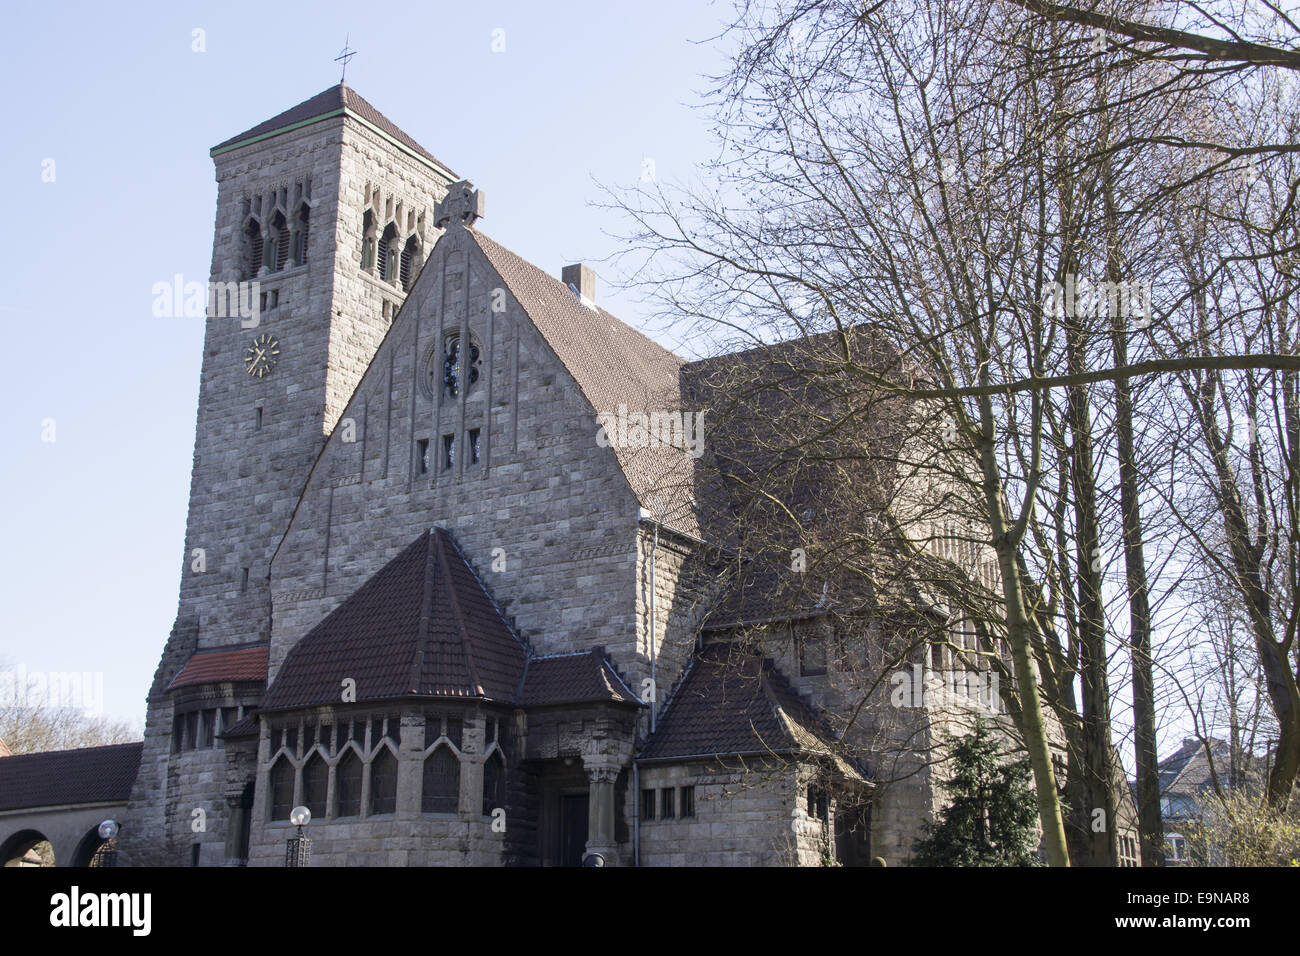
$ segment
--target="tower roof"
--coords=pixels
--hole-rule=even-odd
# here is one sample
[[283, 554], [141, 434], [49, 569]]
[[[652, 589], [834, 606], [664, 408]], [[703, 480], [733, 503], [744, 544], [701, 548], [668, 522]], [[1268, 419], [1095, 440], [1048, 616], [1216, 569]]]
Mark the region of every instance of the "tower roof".
[[454, 179], [459, 177], [354, 90], [340, 83], [213, 147], [210, 153], [215, 156], [240, 146], [340, 115], [347, 115], [378, 132]]

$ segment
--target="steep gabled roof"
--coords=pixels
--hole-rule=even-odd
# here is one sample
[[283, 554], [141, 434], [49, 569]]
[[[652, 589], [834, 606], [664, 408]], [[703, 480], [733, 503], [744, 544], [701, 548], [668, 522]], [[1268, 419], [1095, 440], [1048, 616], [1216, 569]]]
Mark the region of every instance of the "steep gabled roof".
[[[630, 412], [679, 412], [684, 410], [680, 372], [686, 361], [599, 307], [585, 306], [568, 286], [475, 229], [468, 230], [479, 247], [598, 413], [618, 414], [620, 404]], [[684, 449], [663, 446], [640, 448], [614, 447], [617, 458], [636, 498], [663, 523], [698, 537], [699, 525], [692, 502], [696, 484], [695, 461]], [[593, 439], [599, 426], [593, 420]]]
[[142, 742], [8, 756], [0, 761], [0, 811], [38, 807], [124, 801], [128, 799], [141, 760]]
[[280, 710], [340, 702], [342, 682], [351, 677], [356, 683], [356, 701], [382, 700], [406, 697], [469, 698], [514, 702], [524, 674], [526, 649], [511, 631], [447, 531], [441, 528], [426, 532], [354, 592], [291, 649], [267, 693], [262, 711]]
[[707, 646], [698, 653], [667, 704], [657, 728], [638, 759], [665, 760], [705, 756], [776, 755], [830, 757], [843, 775], [862, 780], [862, 773], [834, 754], [832, 730], [798, 695], [770, 661], [736, 645], [723, 642]]
[[266, 138], [275, 133], [298, 127], [346, 113], [374, 127], [428, 161], [440, 167], [455, 179], [455, 174], [417, 142], [388, 119], [354, 90], [340, 83], [265, 121], [213, 147], [211, 153], [215, 155], [247, 141]]

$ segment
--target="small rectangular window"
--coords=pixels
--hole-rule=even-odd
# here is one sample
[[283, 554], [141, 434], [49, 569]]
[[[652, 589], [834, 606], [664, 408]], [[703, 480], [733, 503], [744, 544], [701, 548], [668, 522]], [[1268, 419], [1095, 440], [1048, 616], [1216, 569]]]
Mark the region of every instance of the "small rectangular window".
[[429, 441], [426, 439], [417, 440], [416, 448], [417, 474], [427, 474], [429, 470]]
[[664, 820], [670, 820], [675, 818], [675, 792], [673, 787], [665, 788], [660, 791], [660, 818]]
[[679, 815], [681, 819], [689, 819], [695, 817], [695, 786], [684, 786], [679, 789]]
[[240, 588], [241, 592], [245, 592], [248, 590], [249, 576], [249, 568], [245, 567], [241, 569], [241, 581]]
[[454, 435], [444, 435], [442, 439], [442, 470], [449, 470], [453, 467], [455, 459], [454, 439]]
[[643, 789], [641, 796], [641, 818], [646, 821], [650, 821], [655, 819], [656, 793], [658, 792], [654, 789]]
[[255, 428], [259, 430], [263, 427], [263, 423], [264, 419], [263, 414], [263, 407], [258, 405], [255, 409]]
[[470, 457], [469, 464], [477, 464], [480, 459], [480, 429], [471, 429], [468, 433], [468, 448]]
[[827, 674], [827, 666], [825, 642], [820, 636], [802, 636], [799, 641], [799, 659], [801, 676], [818, 676]]

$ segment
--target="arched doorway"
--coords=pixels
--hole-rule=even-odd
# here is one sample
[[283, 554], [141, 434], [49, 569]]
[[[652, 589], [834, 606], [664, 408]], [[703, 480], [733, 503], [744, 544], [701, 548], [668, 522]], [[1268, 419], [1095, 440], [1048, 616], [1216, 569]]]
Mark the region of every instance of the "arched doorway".
[[8, 838], [0, 847], [0, 867], [37, 867], [46, 866], [51, 867], [55, 865], [55, 857], [53, 848], [48, 839], [41, 832], [34, 830], [22, 830]]

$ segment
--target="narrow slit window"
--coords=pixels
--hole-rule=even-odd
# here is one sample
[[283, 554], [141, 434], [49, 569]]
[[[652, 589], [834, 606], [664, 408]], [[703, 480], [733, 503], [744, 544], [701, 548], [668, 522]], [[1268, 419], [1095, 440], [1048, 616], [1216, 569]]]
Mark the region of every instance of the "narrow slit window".
[[695, 818], [695, 786], [685, 786], [680, 788], [679, 793], [679, 817], [683, 819]]
[[245, 592], [248, 590], [249, 578], [249, 567], [245, 567], [241, 569], [241, 581], [240, 588], [241, 592]]
[[429, 441], [426, 439], [417, 440], [416, 448], [417, 474], [426, 474], [429, 470]]
[[263, 426], [263, 409], [260, 405], [255, 408], [255, 428], [260, 430]]
[[454, 466], [455, 458], [454, 435], [444, 435], [442, 439], [442, 470], [449, 470]]
[[477, 464], [480, 459], [480, 429], [477, 428], [468, 430], [467, 443], [470, 464]]
[[651, 821], [655, 819], [656, 799], [657, 790], [653, 789], [643, 789], [641, 796], [641, 818], [646, 821]]
[[675, 818], [675, 793], [674, 788], [669, 787], [661, 790], [660, 795], [660, 818], [664, 820], [670, 820]]

